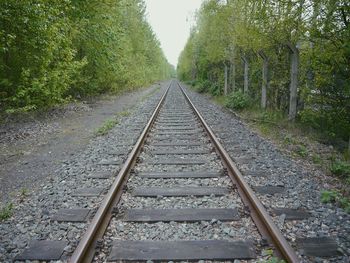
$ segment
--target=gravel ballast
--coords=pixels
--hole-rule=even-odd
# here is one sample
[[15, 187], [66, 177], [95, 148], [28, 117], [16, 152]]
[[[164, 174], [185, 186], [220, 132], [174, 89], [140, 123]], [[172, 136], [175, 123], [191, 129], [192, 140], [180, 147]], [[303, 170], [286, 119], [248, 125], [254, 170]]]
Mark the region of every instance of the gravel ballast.
[[[112, 219], [103, 240], [103, 245], [95, 257], [95, 262], [105, 262], [112, 248], [112, 244], [117, 240], [126, 241], [135, 240], [160, 241], [224, 240], [229, 241], [250, 241], [259, 258], [264, 258], [260, 245], [261, 239], [260, 235], [252, 220], [246, 212], [245, 207], [230, 179], [227, 175], [215, 178], [184, 178], [158, 179], [142, 178], [138, 176], [139, 173], [166, 172], [184, 172], [197, 171], [216, 172], [223, 171], [223, 166], [220, 159], [216, 153], [212, 151], [213, 147], [203, 129], [197, 129], [194, 137], [199, 146], [190, 146], [159, 147], [153, 143], [160, 140], [158, 138], [168, 134], [164, 130], [164, 118], [173, 119], [174, 112], [185, 111], [179, 115], [191, 115], [191, 127], [196, 128], [199, 124], [181, 92], [174, 84], [170, 90], [155, 125], [152, 129], [145, 146], [131, 175], [127, 183], [127, 189], [123, 194], [118, 205], [118, 212]], [[225, 222], [215, 219], [209, 221], [161, 222], [147, 223], [125, 222], [124, 219], [130, 209], [145, 209], [150, 210], [176, 209], [181, 216], [183, 209], [190, 209], [216, 208], [235, 209], [239, 218]], [[161, 196], [153, 197], [141, 197], [133, 195], [134, 190], [140, 187], [144, 188], [157, 187], [168, 189], [185, 186], [196, 187], [206, 186], [213, 187], [223, 187], [230, 191], [222, 196], [217, 196], [210, 194], [204, 196], [170, 197]], [[182, 142], [186, 144], [195, 141], [187, 137], [194, 132], [183, 131], [178, 137], [179, 132], [171, 131], [168, 138], [163, 141], [175, 143]], [[201, 154], [154, 154], [161, 149], [164, 152], [169, 151], [198, 149], [207, 151]], [[166, 164], [175, 160], [191, 162], [195, 160], [203, 160], [202, 164]], [[182, 119], [182, 117], [175, 117], [176, 121]]]
[[298, 238], [315, 237], [331, 237], [336, 239], [338, 246], [338, 256], [329, 258], [303, 257], [304, 262], [350, 262], [350, 216], [342, 209], [329, 204], [323, 204], [320, 200], [321, 191], [332, 184], [332, 178], [326, 176], [319, 171], [311, 170], [300, 162], [296, 162], [284, 154], [271, 142], [262, 138], [256, 133], [250, 130], [245, 123], [220, 106], [213, 104], [207, 96], [195, 92], [190, 89], [186, 88], [187, 93], [192, 101], [224, 146], [241, 171], [246, 181], [252, 186], [263, 186], [268, 185], [285, 187], [285, 192], [272, 195], [265, 195], [257, 193], [257, 195], [269, 212], [276, 207], [300, 209], [310, 212], [311, 216], [307, 219], [287, 221], [284, 215], [272, 217], [274, 221], [294, 247], [297, 248], [296, 242]]
[[[208, 138], [202, 130], [197, 133], [194, 141], [189, 134], [185, 140], [171, 134], [171, 140], [164, 138], [165, 117], [161, 114], [161, 122], [156, 124], [162, 131], [153, 128], [145, 146], [131, 175], [118, 206], [118, 214], [112, 219], [94, 262], [106, 262], [114, 240], [153, 240], [157, 241], [196, 240], [240, 240], [253, 242], [257, 255], [257, 259], [239, 262], [256, 262], [269, 258], [261, 244], [261, 237], [228, 176], [209, 178], [156, 179], [142, 178], [137, 174], [147, 172], [183, 172], [196, 171], [217, 172], [223, 170], [223, 166], [217, 154], [213, 152]], [[38, 189], [19, 195], [13, 200], [14, 208], [12, 217], [0, 223], [0, 262], [10, 262], [29, 245], [29, 240], [65, 240], [67, 244], [60, 262], [65, 262], [74, 250], [105, 194], [140, 134], [169, 82], [164, 82], [159, 90], [151, 94], [132, 110], [130, 115], [121, 117], [119, 123], [107, 135], [94, 138], [84, 147], [62, 163], [51, 177], [49, 182], [43, 182]], [[271, 143], [250, 130], [243, 122], [230, 113], [211, 102], [209, 98], [186, 89], [188, 95], [230, 154], [250, 186], [276, 186], [283, 187], [283, 191], [275, 194], [256, 194], [273, 217], [275, 223], [296, 250], [298, 238], [315, 237], [334, 237], [338, 245], [338, 256], [329, 258], [302, 256], [302, 262], [350, 262], [350, 216], [341, 209], [320, 202], [320, 192], [331, 179], [319, 173], [315, 173], [284, 155]], [[222, 222], [218, 220], [195, 222], [175, 222], [139, 223], [122, 221], [125, 211], [136, 208], [159, 209], [201, 208], [229, 208], [236, 209], [240, 217], [237, 221]], [[154, 197], [141, 197], [132, 195], [137, 187], [154, 187], [171, 188], [181, 186], [192, 186], [225, 187], [230, 192], [222, 196]], [[64, 208], [80, 208], [91, 209], [86, 222], [59, 222], [51, 220], [52, 215]], [[291, 208], [309, 212], [311, 217], [301, 220], [288, 220], [285, 215], [274, 216], [273, 210], [275, 208]], [[168, 116], [176, 107], [185, 108], [184, 100], [169, 96], [166, 102], [167, 110], [163, 109], [161, 113]], [[207, 150], [206, 154], [180, 154], [175, 157], [171, 154], [153, 154], [160, 148], [164, 150]], [[205, 160], [203, 164], [190, 165], [156, 164], [165, 160]], [[200, 146], [155, 147], [153, 142], [170, 142], [175, 143], [185, 143], [199, 142]], [[105, 179], [93, 178], [100, 173], [110, 175]], [[88, 196], [83, 195], [90, 188], [96, 189]], [[180, 91], [170, 91], [170, 95], [175, 94]]]
[[[64, 240], [69, 242], [62, 257], [63, 262], [70, 255], [87, 226], [87, 223], [100, 204], [104, 194], [109, 188], [121, 165], [101, 165], [101, 161], [114, 159], [122, 162], [127, 156], [137, 138], [150, 117], [161, 96], [170, 82], [164, 82], [146, 97], [140, 99], [138, 104], [130, 111], [130, 116], [119, 117], [119, 123], [106, 135], [93, 138], [81, 149], [68, 159], [64, 160], [47, 182], [43, 182], [40, 187], [17, 196], [12, 202], [14, 207], [12, 216], [0, 223], [0, 262], [12, 262], [14, 258], [26, 248], [31, 240]], [[51, 217], [61, 208], [86, 208], [91, 209], [91, 213], [86, 222], [80, 223], [51, 221]], [[100, 196], [73, 196], [78, 189], [96, 188], [103, 189]], [[90, 177], [100, 173], [106, 173], [110, 175], [110, 179], [95, 179]], [[119, 154], [111, 156], [111, 152]]]

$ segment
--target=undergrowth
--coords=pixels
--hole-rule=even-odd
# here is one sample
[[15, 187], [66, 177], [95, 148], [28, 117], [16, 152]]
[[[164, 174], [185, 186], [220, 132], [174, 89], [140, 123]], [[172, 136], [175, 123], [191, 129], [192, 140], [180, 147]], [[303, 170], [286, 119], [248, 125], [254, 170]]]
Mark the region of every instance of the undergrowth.
[[225, 106], [228, 108], [235, 110], [241, 110], [246, 108], [251, 105], [251, 101], [249, 97], [241, 91], [235, 91], [237, 92], [233, 92], [228, 95], [226, 100], [225, 101]]

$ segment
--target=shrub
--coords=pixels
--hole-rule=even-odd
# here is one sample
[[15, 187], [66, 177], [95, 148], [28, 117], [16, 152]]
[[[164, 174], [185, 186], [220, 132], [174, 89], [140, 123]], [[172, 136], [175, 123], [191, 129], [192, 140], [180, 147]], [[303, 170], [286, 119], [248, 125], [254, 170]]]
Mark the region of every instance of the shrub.
[[196, 85], [197, 89], [196, 87], [197, 92], [202, 93], [209, 91], [210, 85], [211, 87], [211, 82], [207, 80], [202, 80], [204, 81], [198, 81]]
[[303, 109], [299, 114], [300, 120], [302, 124], [313, 127], [313, 128], [318, 129], [320, 128], [320, 123], [319, 116], [311, 109]]
[[211, 85], [209, 89], [210, 94], [214, 96], [219, 96], [221, 94], [221, 90], [219, 85], [216, 83], [215, 83]]
[[237, 92], [232, 92], [227, 98], [225, 105], [227, 107], [231, 109], [238, 110], [240, 110], [246, 108], [250, 105], [250, 100], [248, 96], [241, 91], [235, 91]]
[[202, 93], [206, 92], [206, 89], [204, 85], [199, 85], [196, 87], [196, 91], [200, 93]]

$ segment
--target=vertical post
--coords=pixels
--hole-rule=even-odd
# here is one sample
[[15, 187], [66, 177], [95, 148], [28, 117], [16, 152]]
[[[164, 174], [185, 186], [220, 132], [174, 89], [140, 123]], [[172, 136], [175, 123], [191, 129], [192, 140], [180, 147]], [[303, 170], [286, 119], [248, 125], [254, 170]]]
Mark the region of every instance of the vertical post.
[[235, 91], [236, 87], [235, 77], [236, 73], [235, 56], [234, 52], [232, 52], [230, 62], [230, 89], [231, 91]]
[[249, 89], [249, 66], [247, 58], [244, 56], [243, 55], [242, 59], [244, 63], [244, 93], [247, 94]]
[[232, 91], [235, 91], [236, 89], [236, 83], [235, 79], [236, 73], [236, 68], [235, 61], [233, 61], [232, 64], [232, 73], [231, 71], [232, 77]]
[[299, 64], [299, 51], [295, 45], [290, 43], [287, 44], [291, 52], [291, 61], [290, 90], [289, 114], [288, 116], [289, 120], [294, 121], [296, 117], [297, 111], [297, 96], [298, 84]]
[[261, 107], [264, 109], [266, 109], [267, 101], [267, 89], [269, 85], [268, 74], [268, 58], [265, 53], [262, 50], [258, 52], [260, 56], [263, 60], [262, 77], [262, 81], [261, 100]]
[[224, 63], [224, 95], [226, 96], [228, 92], [228, 68], [226, 63]]

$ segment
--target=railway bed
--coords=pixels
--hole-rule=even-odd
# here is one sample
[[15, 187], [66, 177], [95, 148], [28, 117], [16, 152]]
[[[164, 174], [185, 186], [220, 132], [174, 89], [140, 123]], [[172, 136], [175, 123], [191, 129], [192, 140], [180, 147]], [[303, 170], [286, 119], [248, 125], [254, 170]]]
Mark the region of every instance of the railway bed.
[[[258, 186], [251, 190], [239, 170], [178, 82], [172, 81], [158, 104], [149, 121], [120, 170], [96, 213], [83, 209], [62, 209], [53, 220], [58, 221], [78, 222], [89, 215], [93, 215], [85, 234], [69, 259], [70, 262], [91, 262], [144, 261], [150, 260], [159, 261], [192, 261], [196, 260], [231, 261], [237, 259], [252, 262], [269, 258], [265, 251], [270, 251], [289, 262], [301, 262], [299, 252], [289, 244], [273, 222], [268, 212], [253, 192], [273, 194], [284, 192], [280, 187]], [[334, 249], [334, 241], [320, 238], [319, 240], [306, 239], [302, 249], [311, 255]], [[309, 216], [307, 211], [275, 208], [274, 214], [283, 214], [290, 219], [298, 220]], [[35, 259], [28, 256], [39, 249], [34, 246], [18, 256], [17, 260]], [[102, 189], [88, 189], [77, 194], [83, 196], [101, 194]], [[120, 165], [120, 162], [108, 160], [100, 164], [109, 166]], [[45, 259], [43, 254], [36, 259]], [[47, 247], [53, 249], [49, 243]]]

